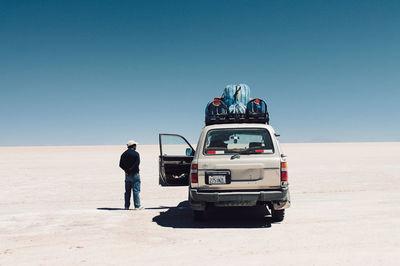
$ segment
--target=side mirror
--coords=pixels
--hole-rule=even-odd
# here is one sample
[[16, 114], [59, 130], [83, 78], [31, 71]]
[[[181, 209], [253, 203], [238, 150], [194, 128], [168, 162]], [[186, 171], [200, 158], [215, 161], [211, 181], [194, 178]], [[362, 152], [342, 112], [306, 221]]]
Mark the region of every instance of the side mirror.
[[187, 148], [186, 151], [186, 156], [193, 156], [194, 154], [194, 150], [190, 149], [192, 148]]

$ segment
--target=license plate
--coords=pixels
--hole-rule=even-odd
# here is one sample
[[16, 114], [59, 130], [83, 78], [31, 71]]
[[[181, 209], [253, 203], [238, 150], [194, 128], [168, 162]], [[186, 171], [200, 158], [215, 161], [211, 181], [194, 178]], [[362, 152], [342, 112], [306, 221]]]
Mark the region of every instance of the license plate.
[[217, 184], [226, 184], [226, 176], [224, 175], [209, 175], [209, 183], [210, 185]]

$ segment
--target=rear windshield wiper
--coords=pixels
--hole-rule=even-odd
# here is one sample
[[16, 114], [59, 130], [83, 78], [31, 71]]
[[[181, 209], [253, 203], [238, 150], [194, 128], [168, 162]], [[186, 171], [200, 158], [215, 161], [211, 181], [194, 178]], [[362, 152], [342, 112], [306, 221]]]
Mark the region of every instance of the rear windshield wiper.
[[240, 154], [250, 154], [256, 152], [253, 150], [244, 150], [246, 151], [241, 151]]

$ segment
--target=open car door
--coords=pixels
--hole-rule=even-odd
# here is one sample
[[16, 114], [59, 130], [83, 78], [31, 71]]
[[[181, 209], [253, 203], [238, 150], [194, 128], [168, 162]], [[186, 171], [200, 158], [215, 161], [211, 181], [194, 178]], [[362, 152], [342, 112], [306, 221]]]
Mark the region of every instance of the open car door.
[[189, 179], [191, 163], [193, 159], [194, 155], [194, 149], [187, 140], [183, 137], [179, 135], [173, 134], [159, 134], [160, 155], [159, 158], [159, 184], [162, 186], [187, 186], [189, 183]]

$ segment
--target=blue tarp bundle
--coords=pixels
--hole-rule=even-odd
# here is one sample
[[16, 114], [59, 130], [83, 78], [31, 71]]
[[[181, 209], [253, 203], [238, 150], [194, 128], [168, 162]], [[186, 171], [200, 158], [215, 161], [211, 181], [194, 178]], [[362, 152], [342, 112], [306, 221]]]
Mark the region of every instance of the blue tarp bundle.
[[228, 108], [230, 114], [245, 114], [246, 112], [246, 106], [240, 102], [236, 102], [238, 103], [235, 103], [229, 106], [229, 110]]
[[[245, 113], [247, 104], [250, 100], [250, 88], [248, 85], [244, 84], [232, 85], [232, 84], [225, 87], [222, 97], [223, 97], [225, 105], [229, 108], [230, 113]], [[235, 107], [230, 108], [233, 104], [237, 106]], [[244, 106], [244, 112], [242, 109]]]

